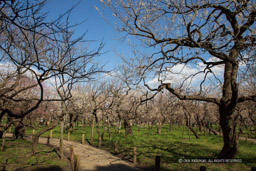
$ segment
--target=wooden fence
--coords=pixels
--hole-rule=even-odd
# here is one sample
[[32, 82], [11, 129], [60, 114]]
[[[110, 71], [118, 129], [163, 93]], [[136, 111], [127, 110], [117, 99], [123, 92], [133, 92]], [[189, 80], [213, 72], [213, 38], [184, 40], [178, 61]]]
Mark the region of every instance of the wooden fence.
[[[71, 144], [70, 149], [70, 155], [69, 157], [71, 162], [72, 170], [75, 171], [79, 171], [80, 161], [80, 160], [78, 155], [75, 155], [73, 146]], [[155, 156], [155, 163], [154, 170], [156, 171], [160, 171], [161, 169], [161, 156]], [[137, 147], [133, 147], [132, 152], [133, 159], [133, 163], [136, 164], [137, 162]], [[118, 153], [118, 143], [116, 140], [113, 145], [114, 145], [114, 149], [115, 153]], [[52, 137], [52, 130], [50, 130], [50, 134], [48, 138], [47, 139], [47, 144], [49, 144], [50, 140]], [[82, 144], [85, 144], [85, 136], [86, 135], [82, 134], [81, 141]], [[207, 170], [206, 166], [200, 166], [199, 170], [201, 171], [205, 171]], [[3, 150], [5, 141], [3, 139], [1, 150]], [[70, 141], [70, 134], [68, 131], [67, 140]], [[251, 170], [252, 171], [256, 171], [256, 167], [252, 167]], [[34, 129], [32, 132], [33, 136], [35, 133]], [[11, 130], [9, 127], [9, 132], [11, 132]], [[246, 138], [247, 140], [247, 135]], [[4, 136], [3, 137], [4, 139]]]
[[70, 158], [72, 169], [74, 171], [79, 171], [80, 161], [79, 156], [74, 154], [74, 149], [72, 145], [70, 147]]

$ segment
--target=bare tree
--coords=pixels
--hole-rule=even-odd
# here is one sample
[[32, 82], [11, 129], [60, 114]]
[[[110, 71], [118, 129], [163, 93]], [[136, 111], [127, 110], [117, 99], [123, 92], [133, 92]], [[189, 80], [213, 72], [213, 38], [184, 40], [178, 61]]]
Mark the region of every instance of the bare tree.
[[[36, 98], [28, 99], [33, 101], [33, 105], [28, 108], [16, 113], [12, 108], [5, 107], [1, 107], [0, 119], [6, 114], [11, 117], [22, 118], [29, 114], [38, 107], [45, 100], [57, 100], [53, 98], [45, 99], [45, 91], [43, 83], [52, 81], [54, 77], [62, 76], [68, 78], [67, 86], [70, 90], [71, 85], [77, 82], [91, 79], [93, 75], [101, 71], [102, 68], [95, 63], [92, 63], [94, 57], [98, 56], [103, 44], [99, 44], [98, 48], [94, 50], [90, 50], [87, 45], [82, 47], [80, 43], [86, 43], [83, 35], [75, 39], [73, 37], [74, 31], [72, 31], [73, 26], [69, 26], [69, 16], [73, 8], [66, 13], [55, 20], [51, 21], [46, 21], [46, 14], [42, 13], [42, 9], [46, 1], [42, 0], [43, 1], [28, 1], [24, 2], [20, 1], [4, 1], [0, 3], [1, 15], [1, 23], [0, 32], [1, 36], [0, 43], [1, 63], [6, 63], [10, 65], [11, 71], [7, 72], [7, 74], [1, 74], [1, 85], [0, 96], [3, 101], [10, 100], [17, 103], [29, 100], [20, 96], [21, 93], [35, 87], [39, 89]], [[31, 84], [22, 87], [17, 90], [17, 87], [21, 79], [25, 75], [36, 80]], [[64, 99], [56, 99], [60, 100]]]
[[[241, 61], [248, 63], [255, 63], [255, 20], [256, 14], [255, 1], [251, 0], [232, 1], [214, 0], [203, 1], [195, 0], [197, 1], [151, 0], [144, 1], [136, 0], [135, 1], [129, 0], [125, 1], [121, 0], [107, 1], [101, 0], [102, 3], [110, 8], [118, 21], [116, 27], [118, 30], [134, 36], [139, 39], [144, 47], [148, 47], [147, 53], [138, 53], [132, 61], [126, 60], [126, 61], [134, 71], [134, 75], [138, 76], [148, 89], [159, 93], [161, 89], [166, 89], [182, 100], [195, 100], [213, 103], [217, 104], [219, 109], [220, 123], [222, 129], [224, 145], [217, 158], [232, 158], [238, 153], [238, 137], [236, 131], [236, 122], [234, 122], [234, 115], [237, 104], [249, 100], [255, 100], [255, 93], [245, 96], [239, 95], [239, 87], [237, 79], [239, 68], [242, 69]], [[211, 83], [219, 84], [222, 92], [221, 97], [217, 97], [210, 94], [202, 95], [204, 87]], [[201, 81], [197, 84], [199, 88], [197, 93], [192, 95], [186, 92], [187, 85], [191, 85], [193, 80], [199, 76], [201, 77]], [[181, 82], [178, 84], [170, 83], [169, 79], [176, 73], [182, 74], [182, 69], [190, 69], [190, 72], [182, 75], [176, 82]], [[158, 81], [158, 88], [153, 88], [146, 83], [152, 75], [156, 75], [156, 81]], [[223, 70], [222, 74], [216, 72], [216, 68]], [[175, 70], [178, 66], [183, 68], [179, 71]], [[197, 65], [201, 69], [192, 70]]]
[[[56, 101], [62, 102], [62, 108], [64, 112], [57, 116], [54, 122], [38, 132], [33, 138], [33, 146], [32, 150], [34, 154], [39, 137], [45, 132], [57, 126], [59, 120], [62, 120], [64, 115], [67, 113], [65, 103], [72, 95], [71, 91], [74, 84], [80, 82], [88, 81], [94, 78], [96, 74], [102, 72], [102, 68], [97, 63], [93, 62], [95, 57], [99, 56], [100, 52], [103, 47], [103, 42], [99, 43], [97, 48], [91, 50], [85, 40], [85, 34], [75, 38], [73, 28], [77, 25], [70, 25], [69, 17], [74, 7], [51, 22], [47, 20], [47, 13], [43, 13], [42, 9], [46, 2], [45, 0], [31, 1], [33, 0], [22, 1], [19, 0], [15, 1], [1, 1], [0, 6], [0, 60], [1, 64], [7, 64], [10, 66], [7, 71], [1, 72], [0, 89], [0, 102], [5, 104], [0, 107], [0, 121], [5, 116], [11, 118], [9, 124], [5, 125], [4, 129], [6, 129], [12, 124], [12, 120], [20, 119], [15, 129], [18, 138], [18, 132], [22, 133], [25, 131], [18, 131], [24, 129], [23, 119], [34, 112], [45, 101], [51, 102]], [[47, 95], [46, 85], [48, 85], [58, 79], [56, 86], [59, 97], [53, 94]], [[22, 80], [25, 76], [33, 81], [29, 84], [22, 85]], [[32, 96], [25, 96], [35, 89], [38, 91]], [[21, 106], [20, 110], [15, 110], [17, 105]]]

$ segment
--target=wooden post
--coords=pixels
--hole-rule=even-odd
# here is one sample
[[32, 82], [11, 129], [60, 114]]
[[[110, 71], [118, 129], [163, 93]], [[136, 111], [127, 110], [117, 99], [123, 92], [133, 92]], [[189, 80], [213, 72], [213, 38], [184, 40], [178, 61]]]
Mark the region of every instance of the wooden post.
[[63, 131], [64, 127], [63, 129], [64, 125], [64, 121], [61, 121], [61, 129], [60, 142], [60, 154], [62, 160], [63, 158]]
[[160, 156], [156, 156], [155, 159], [155, 171], [160, 171], [160, 167], [161, 157]]
[[68, 135], [67, 140], [70, 141], [70, 132], [68, 132]]
[[5, 150], [4, 149], [5, 143], [5, 136], [6, 132], [4, 130], [2, 138], [2, 144], [1, 151]]
[[181, 123], [183, 124], [182, 135], [182, 140], [184, 137], [185, 125], [184, 121]]
[[101, 148], [102, 140], [102, 138], [100, 134], [98, 137], [98, 148]]
[[79, 160], [79, 156], [77, 155], [75, 155], [75, 159], [74, 168], [75, 171], [79, 171], [79, 163], [80, 165]]
[[35, 129], [33, 129], [32, 134], [35, 135]]
[[136, 160], [136, 147], [133, 147], [133, 163], [134, 163], [138, 162]]
[[50, 142], [50, 137], [48, 135], [47, 139], [47, 143], [49, 146]]
[[82, 134], [82, 144], [84, 144], [84, 134]]
[[254, 139], [256, 139], [256, 127], [254, 127]]
[[11, 133], [11, 127], [9, 127], [9, 133]]
[[169, 125], [169, 131], [172, 132], [172, 122], [170, 122]]
[[70, 158], [71, 164], [74, 160], [74, 150], [72, 145], [70, 145]]
[[50, 130], [50, 140], [52, 137], [52, 130]]
[[188, 126], [188, 132], [189, 140], [191, 140], [190, 134], [190, 130]]
[[95, 123], [94, 117], [91, 124], [91, 141], [90, 139], [91, 146], [93, 144], [94, 130], [94, 121]]
[[200, 171], [206, 171], [206, 167], [204, 166], [200, 166]]
[[114, 144], [114, 151], [117, 155], [118, 151], [118, 141], [115, 141]]

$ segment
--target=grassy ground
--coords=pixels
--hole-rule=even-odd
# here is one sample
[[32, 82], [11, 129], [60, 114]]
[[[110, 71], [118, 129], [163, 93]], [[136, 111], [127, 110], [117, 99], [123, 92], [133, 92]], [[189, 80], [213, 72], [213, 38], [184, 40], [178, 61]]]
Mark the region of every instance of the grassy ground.
[[[54, 149], [45, 145], [38, 145], [36, 155], [32, 156], [32, 150], [31, 152], [32, 143], [24, 140], [18, 140], [6, 139], [5, 143], [5, 147], [3, 151], [0, 151], [0, 170], [6, 170], [27, 171], [41, 171], [45, 170], [52, 171], [68, 171], [69, 167], [66, 160], [60, 160], [59, 157]], [[2, 139], [0, 139], [0, 143], [2, 144]]]
[[[182, 127], [174, 126], [172, 132], [169, 131], [168, 124], [162, 128], [162, 133], [158, 135], [155, 126], [151, 131], [146, 128], [141, 128], [140, 132], [136, 126], [133, 127], [133, 135], [125, 138], [124, 134], [124, 130], [121, 130], [121, 134], [117, 134], [112, 128], [112, 139], [108, 138], [108, 134], [106, 131], [103, 142], [102, 148], [114, 153], [114, 146], [115, 142], [118, 142], [118, 151], [116, 154], [128, 160], [132, 161], [132, 153], [133, 147], [137, 147], [137, 160], [139, 165], [147, 167], [154, 166], [155, 161], [154, 160], [157, 155], [161, 156], [161, 166], [163, 170], [199, 170], [200, 166], [206, 166], [210, 170], [250, 170], [250, 168], [256, 166], [256, 144], [244, 141], [240, 141], [240, 151], [236, 158], [237, 160], [233, 163], [211, 163], [217, 156], [223, 145], [222, 139], [220, 136], [210, 135], [207, 133], [200, 136], [200, 139], [196, 139], [192, 133], [190, 133], [190, 139], [186, 128], [183, 139], [182, 137]], [[81, 142], [81, 135], [85, 133], [85, 140], [89, 143], [90, 139], [91, 127], [76, 127], [75, 131], [71, 134], [70, 139], [72, 140]], [[53, 137], [59, 138], [60, 128], [58, 127], [53, 130]], [[93, 145], [97, 146], [97, 133], [94, 129], [94, 141]], [[49, 136], [49, 131], [43, 135], [45, 136]], [[200, 162], [196, 162], [197, 159], [204, 159]], [[67, 139], [67, 133], [65, 133], [64, 138]], [[28, 134], [32, 133], [31, 129]]]

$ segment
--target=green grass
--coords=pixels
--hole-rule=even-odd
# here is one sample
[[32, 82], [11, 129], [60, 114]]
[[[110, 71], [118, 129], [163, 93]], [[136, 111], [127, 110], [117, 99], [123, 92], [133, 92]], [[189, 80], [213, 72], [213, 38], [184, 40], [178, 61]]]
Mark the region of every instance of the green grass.
[[[184, 138], [182, 138], [182, 127], [174, 126], [171, 133], [167, 124], [162, 129], [162, 133], [158, 135], [156, 127], [150, 130], [147, 127], [141, 128], [140, 132], [136, 126], [133, 127], [133, 135], [126, 137], [123, 128], [120, 134], [117, 134], [112, 127], [112, 139], [109, 139], [108, 132], [105, 132], [102, 144], [102, 148], [111, 152], [114, 153], [114, 144], [116, 140], [118, 143], [118, 151], [117, 155], [127, 160], [132, 161], [132, 153], [133, 147], [137, 147], [137, 160], [139, 165], [142, 166], [149, 167], [154, 166], [154, 162], [155, 156], [160, 155], [161, 157], [161, 165], [164, 170], [199, 170], [200, 166], [204, 165], [211, 170], [250, 170], [250, 168], [256, 166], [256, 144], [244, 141], [240, 141], [240, 149], [239, 153], [236, 157], [236, 159], [242, 159], [242, 163], [178, 163], [179, 159], [215, 159], [223, 146], [223, 141], [220, 136], [210, 135], [207, 133], [204, 135], [200, 135], [200, 139], [196, 139], [190, 131], [190, 140], [188, 134], [188, 128], [185, 129]], [[81, 135], [85, 133], [85, 138], [86, 142], [90, 143], [91, 129], [88, 125], [87, 127], [77, 127], [70, 137], [71, 140], [81, 142]], [[60, 138], [60, 127], [56, 127], [53, 131], [53, 138]], [[98, 142], [98, 136], [95, 128], [94, 133], [94, 141], [92, 145], [97, 146]], [[67, 140], [67, 131], [63, 137]], [[42, 136], [49, 136], [49, 131]], [[31, 129], [28, 133], [32, 133]]]
[[[39, 170], [45, 168], [50, 168], [56, 170], [60, 170], [60, 169], [68, 171], [68, 162], [64, 160], [60, 160], [59, 157], [53, 148], [49, 147], [45, 145], [41, 145], [39, 144], [37, 148], [37, 153], [33, 156], [31, 151], [32, 143], [24, 140], [19, 140], [21, 139], [16, 140], [6, 139], [5, 143], [5, 147], [3, 151], [0, 151], [0, 170], [20, 170], [24, 171], [29, 170]], [[2, 139], [0, 139], [0, 142], [2, 146]]]

